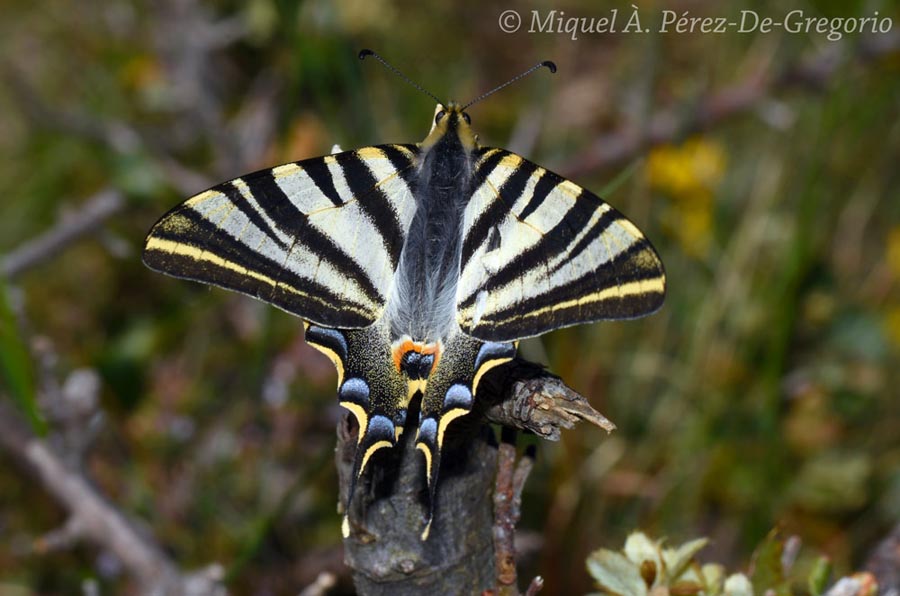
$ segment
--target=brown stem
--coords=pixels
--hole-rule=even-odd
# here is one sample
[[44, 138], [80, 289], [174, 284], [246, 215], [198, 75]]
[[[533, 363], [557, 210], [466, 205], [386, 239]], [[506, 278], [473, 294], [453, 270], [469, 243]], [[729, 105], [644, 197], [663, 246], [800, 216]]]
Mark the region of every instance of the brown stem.
[[615, 429], [615, 425], [594, 409], [584, 397], [571, 389], [559, 378], [538, 365], [520, 358], [516, 359], [485, 378], [479, 391], [479, 410], [486, 420], [503, 426], [531, 432], [544, 439], [558, 442], [561, 430], [573, 428], [579, 421], [584, 421], [610, 432]]
[[[491, 484], [496, 468], [496, 447], [487, 428], [476, 425], [446, 438], [434, 520], [429, 537], [425, 542], [420, 539], [424, 521], [424, 467], [409, 432], [405, 433], [397, 449], [380, 451], [373, 459], [368, 472], [360, 479], [350, 511], [351, 535], [344, 542], [346, 563], [351, 567], [358, 593], [364, 595], [389, 595], [479, 593], [493, 584]], [[352, 470], [356, 430], [347, 418], [339, 426], [337, 458], [341, 488], [341, 502], [344, 502]]]
[[515, 431], [504, 429], [504, 437], [499, 448], [498, 459], [498, 467], [494, 495], [494, 523], [493, 530], [497, 584], [494, 593], [498, 596], [519, 596], [517, 581], [515, 531], [516, 526], [521, 517], [521, 507], [522, 493], [526, 481], [533, 467], [534, 457], [534, 449], [532, 445], [516, 465]]
[[542, 590], [544, 583], [544, 579], [540, 576], [536, 576], [532, 581], [526, 591], [524, 596], [534, 596]]
[[514, 514], [514, 479], [516, 452], [514, 443], [503, 441], [499, 447], [498, 458], [498, 466], [494, 494], [494, 520], [493, 531], [496, 571], [496, 595], [501, 596], [518, 596], [514, 537], [516, 524], [518, 520]]

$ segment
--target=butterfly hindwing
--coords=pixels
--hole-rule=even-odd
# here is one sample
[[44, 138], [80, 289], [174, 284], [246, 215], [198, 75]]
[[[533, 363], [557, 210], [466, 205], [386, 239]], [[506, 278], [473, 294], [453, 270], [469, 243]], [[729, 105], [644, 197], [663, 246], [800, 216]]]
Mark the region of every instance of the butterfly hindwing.
[[416, 145], [382, 145], [291, 163], [250, 174], [216, 186], [185, 201], [164, 216], [149, 232], [143, 258], [148, 267], [174, 276], [208, 283], [254, 296], [313, 323], [329, 327], [360, 328], [373, 324], [382, 315], [415, 205], [412, 188], [418, 153]]
[[652, 313], [661, 306], [665, 291], [665, 276], [662, 264], [652, 245], [630, 221], [589, 191], [509, 151], [484, 148], [476, 159], [473, 192], [464, 214], [460, 280], [457, 290], [457, 320], [463, 332], [483, 340], [506, 342], [537, 335], [557, 328], [599, 320], [633, 318]]

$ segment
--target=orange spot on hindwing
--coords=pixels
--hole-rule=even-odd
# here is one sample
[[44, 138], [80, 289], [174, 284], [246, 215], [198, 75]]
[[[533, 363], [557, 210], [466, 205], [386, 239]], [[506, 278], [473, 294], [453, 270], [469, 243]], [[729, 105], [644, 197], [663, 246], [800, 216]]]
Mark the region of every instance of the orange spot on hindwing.
[[392, 345], [392, 354], [395, 367], [400, 374], [404, 374], [412, 381], [427, 380], [431, 373], [438, 364], [443, 348], [440, 341], [426, 344], [414, 341], [406, 335]]

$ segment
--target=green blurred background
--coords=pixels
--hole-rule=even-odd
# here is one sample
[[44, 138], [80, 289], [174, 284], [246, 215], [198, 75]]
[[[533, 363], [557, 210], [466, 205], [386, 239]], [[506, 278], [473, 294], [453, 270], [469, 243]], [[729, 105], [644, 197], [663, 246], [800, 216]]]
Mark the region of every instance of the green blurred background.
[[[564, 329], [525, 346], [619, 426], [613, 435], [585, 426], [564, 433], [560, 444], [543, 443], [524, 498], [522, 575], [542, 574], [552, 595], [590, 590], [584, 557], [597, 546], [615, 547], [636, 527], [677, 542], [705, 534], [714, 541], [704, 554], [740, 569], [767, 532], [777, 524], [833, 558], [839, 571], [853, 570], [900, 516], [900, 59], [895, 35], [847, 37], [835, 43], [816, 33], [579, 34], [527, 33], [531, 10], [563, 10], [567, 16], [605, 16], [617, 5], [624, 20], [630, 5], [583, 1], [519, 3], [495, 0], [426, 4], [409, 0], [251, 1], [245, 2], [7, 0], [0, 9], [0, 181], [0, 253], [11, 253], [28, 240], [78, 213], [98, 193], [121, 195], [126, 205], [96, 232], [5, 282], [38, 392], [76, 372], [100, 375], [103, 418], [83, 465], [115, 504], [140, 518], [185, 569], [220, 561], [236, 594], [296, 593], [323, 569], [343, 573], [333, 453], [336, 420], [335, 375], [328, 360], [304, 345], [297, 319], [245, 297], [155, 275], [139, 263], [143, 235], [163, 212], [190, 194], [254, 169], [361, 145], [421, 140], [430, 126], [433, 102], [357, 52], [370, 46], [438, 96], [467, 100], [545, 58], [557, 62], [558, 74], [539, 73], [469, 110], [482, 143], [514, 149], [598, 192], [637, 223], [661, 253], [670, 279], [666, 307], [650, 319]], [[63, 512], [5, 455], [0, 455], [0, 592], [73, 593], [89, 577], [113, 594], [130, 586], [115, 558], [87, 545], [41, 554], [32, 541], [65, 521]], [[897, 2], [879, 1], [662, 2], [641, 0], [641, 21], [655, 30], [663, 8], [734, 18], [744, 8], [778, 18], [796, 7], [810, 16], [900, 16]], [[497, 17], [516, 8], [526, 22], [514, 35], [501, 32]], [[618, 141], [626, 146], [617, 159], [606, 156]]]

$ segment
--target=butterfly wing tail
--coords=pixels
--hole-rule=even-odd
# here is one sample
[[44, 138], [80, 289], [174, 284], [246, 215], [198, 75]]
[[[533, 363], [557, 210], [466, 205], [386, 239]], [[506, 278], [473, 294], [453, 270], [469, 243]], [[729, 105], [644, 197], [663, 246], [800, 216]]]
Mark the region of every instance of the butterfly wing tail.
[[435, 370], [429, 379], [423, 400], [415, 447], [422, 452], [425, 460], [429, 499], [425, 526], [421, 536], [422, 540], [427, 540], [434, 516], [438, 475], [446, 430], [452, 421], [469, 413], [473, 407], [475, 393], [482, 376], [486, 371], [515, 357], [516, 347], [510, 343], [485, 343], [461, 334], [450, 340]]
[[341, 330], [324, 328], [313, 325], [307, 326], [306, 339], [308, 343], [331, 359], [338, 372], [338, 402], [354, 416], [359, 426], [357, 447], [342, 527], [345, 537], [349, 535], [349, 512], [358, 482], [372, 457], [380, 449], [392, 447], [396, 444], [404, 425], [406, 416], [406, 384], [394, 368], [391, 358], [390, 347], [384, 327], [377, 324], [368, 328], [357, 330]]

